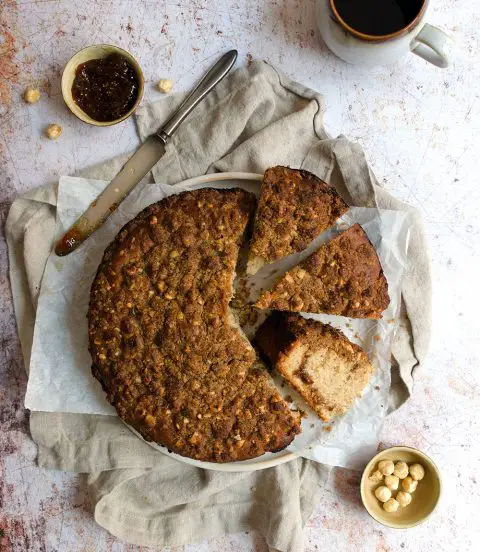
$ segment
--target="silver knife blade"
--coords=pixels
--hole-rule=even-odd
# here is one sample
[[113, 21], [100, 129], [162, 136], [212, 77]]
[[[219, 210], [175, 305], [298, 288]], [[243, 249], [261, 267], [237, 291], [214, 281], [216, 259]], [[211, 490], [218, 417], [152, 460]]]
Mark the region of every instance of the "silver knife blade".
[[57, 243], [55, 247], [55, 253], [60, 256], [67, 255], [79, 247], [112, 213], [126, 196], [153, 167], [159, 160], [165, 152], [165, 146], [177, 128], [189, 114], [222, 79], [226, 76], [233, 66], [237, 58], [237, 50], [231, 50], [222, 56], [203, 78], [172, 115], [155, 134], [147, 138], [145, 142], [127, 162], [118, 174], [67, 232]]
[[66, 255], [78, 248], [98, 227], [102, 225], [123, 200], [145, 175], [149, 172], [165, 153], [165, 144], [156, 134], [147, 138], [143, 144], [126, 163], [110, 183], [90, 205], [63, 237], [55, 246], [55, 253], [60, 256]]

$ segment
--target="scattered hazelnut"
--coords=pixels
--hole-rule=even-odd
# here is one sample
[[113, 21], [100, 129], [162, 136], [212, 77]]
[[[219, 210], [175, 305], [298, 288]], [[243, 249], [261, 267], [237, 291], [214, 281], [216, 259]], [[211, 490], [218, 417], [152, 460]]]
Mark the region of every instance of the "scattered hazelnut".
[[385, 486], [379, 486], [375, 491], [375, 495], [379, 501], [384, 502], [388, 501], [391, 497], [392, 494], [389, 488]]
[[379, 482], [383, 480], [383, 474], [378, 470], [376, 470], [370, 475], [369, 480], [373, 482]]
[[396, 490], [398, 490], [399, 484], [399, 478], [395, 475], [387, 475], [385, 478], [385, 486], [387, 486], [391, 491]]
[[23, 98], [26, 103], [33, 104], [38, 102], [41, 96], [40, 91], [38, 88], [29, 87], [25, 89]]
[[379, 471], [384, 475], [391, 475], [394, 471], [394, 463], [390, 460], [384, 460], [379, 462], [378, 467]]
[[410, 475], [411, 476], [413, 480], [418, 481], [422, 480], [425, 474], [425, 471], [422, 465], [421, 465], [417, 463], [416, 464], [412, 464], [409, 469]]
[[395, 463], [393, 474], [399, 478], [399, 479], [403, 479], [408, 476], [409, 472], [409, 470], [408, 466], [405, 462], [401, 461]]
[[412, 496], [410, 493], [403, 491], [399, 491], [396, 496], [396, 499], [401, 507], [405, 507], [409, 505], [410, 504], [412, 500]]
[[47, 128], [45, 132], [47, 137], [52, 140], [56, 140], [60, 135], [62, 133], [62, 129], [59, 125], [55, 124], [50, 124]]
[[173, 85], [173, 81], [170, 79], [160, 79], [157, 84], [157, 89], [161, 92], [167, 94], [172, 90]]
[[402, 486], [403, 490], [409, 493], [413, 493], [416, 489], [418, 484], [419, 483], [410, 476], [407, 476], [406, 478], [402, 480]]
[[399, 506], [399, 502], [394, 498], [390, 498], [390, 499], [385, 502], [384, 501], [383, 508], [384, 510], [390, 513], [396, 512], [398, 510]]

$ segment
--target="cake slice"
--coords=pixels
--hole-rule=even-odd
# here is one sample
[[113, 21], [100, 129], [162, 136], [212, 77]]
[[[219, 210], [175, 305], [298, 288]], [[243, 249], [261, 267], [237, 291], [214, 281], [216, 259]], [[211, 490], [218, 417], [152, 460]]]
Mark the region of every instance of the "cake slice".
[[305, 319], [298, 315], [275, 312], [260, 327], [255, 338], [256, 344], [274, 367], [279, 371], [289, 384], [297, 390], [308, 404], [322, 420], [328, 422], [334, 417], [345, 413], [362, 393], [369, 381], [373, 372], [373, 368], [366, 353], [357, 345], [350, 342], [344, 334], [331, 326], [318, 321]]
[[323, 313], [358, 318], [370, 318], [379, 319], [389, 304], [388, 285], [375, 249], [360, 225], [355, 224], [324, 245], [298, 265], [283, 275], [270, 290], [265, 290], [255, 304], [256, 308], [298, 312]]
[[247, 269], [247, 274], [254, 274], [265, 264], [273, 262], [281, 258], [304, 249], [320, 234], [334, 224], [337, 219], [348, 210], [348, 206], [338, 194], [334, 188], [310, 172], [281, 166], [276, 166], [265, 171], [261, 189], [261, 193], [255, 219]]

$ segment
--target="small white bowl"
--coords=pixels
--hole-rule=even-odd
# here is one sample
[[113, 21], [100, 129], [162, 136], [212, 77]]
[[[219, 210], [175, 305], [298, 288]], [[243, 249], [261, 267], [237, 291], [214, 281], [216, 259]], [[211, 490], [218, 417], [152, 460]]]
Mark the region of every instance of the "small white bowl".
[[[380, 523], [393, 528], [404, 529], [416, 526], [426, 520], [433, 512], [437, 506], [441, 495], [441, 479], [439, 471], [433, 460], [419, 450], [405, 446], [398, 446], [383, 450], [370, 460], [363, 472], [360, 487], [362, 502], [370, 516]], [[413, 499], [410, 505], [398, 509], [397, 512], [391, 513], [385, 511], [381, 502], [375, 497], [374, 492], [377, 487], [383, 484], [370, 481], [369, 477], [381, 460], [403, 461], [408, 464], [417, 463], [421, 464], [425, 470], [425, 476], [418, 484], [417, 488], [412, 495]]]
[[[64, 69], [61, 82], [62, 94], [65, 102], [74, 115], [86, 123], [97, 126], [109, 126], [120, 123], [132, 115], [138, 106], [142, 98], [144, 90], [144, 77], [140, 66], [131, 53], [114, 45], [101, 44], [89, 46], [79, 51], [69, 60]], [[103, 122], [94, 120], [79, 107], [73, 99], [72, 94], [72, 86], [74, 81], [77, 68], [79, 65], [93, 59], [101, 59], [112, 53], [117, 53], [125, 57], [133, 67], [137, 74], [139, 87], [137, 97], [135, 102], [131, 109], [120, 118], [110, 121]]]

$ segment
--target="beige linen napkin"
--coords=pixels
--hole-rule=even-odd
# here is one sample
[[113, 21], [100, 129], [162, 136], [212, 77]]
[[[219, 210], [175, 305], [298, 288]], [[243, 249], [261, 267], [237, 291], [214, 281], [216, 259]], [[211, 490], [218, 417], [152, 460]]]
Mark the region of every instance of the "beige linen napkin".
[[[182, 464], [156, 451], [137, 438], [115, 417], [41, 412], [32, 412], [30, 420], [32, 437], [38, 446], [38, 464], [44, 467], [88, 473], [96, 521], [113, 534], [127, 541], [143, 545], [171, 545], [188, 543], [227, 533], [253, 529], [260, 531], [271, 548], [287, 552], [301, 552], [303, 545], [302, 529], [320, 496], [329, 468], [302, 458], [264, 471], [249, 473], [226, 473], [203, 470]], [[330, 139], [322, 125], [323, 101], [319, 94], [283, 77], [266, 63], [255, 63], [232, 73], [188, 118], [168, 146], [166, 154], [152, 172], [155, 180], [173, 184], [190, 177], [213, 171], [245, 171], [261, 173], [268, 166], [282, 164], [309, 170], [335, 185], [350, 204], [411, 211], [380, 187], [370, 170], [360, 147], [344, 138]], [[11, 282], [19, 333], [26, 365], [29, 361], [38, 293], [45, 264], [53, 242], [55, 230], [56, 186], [46, 186], [31, 191], [13, 203], [6, 226]], [[413, 220], [409, 252], [409, 263], [402, 290], [403, 298], [401, 323], [393, 346], [391, 409], [398, 407], [411, 393], [414, 375], [425, 357], [429, 341], [431, 283], [423, 229], [418, 215], [412, 210]], [[172, 96], [160, 102], [141, 108], [136, 119], [142, 139], [157, 128], [182, 98]], [[82, 176], [108, 180], [117, 172], [125, 158], [120, 158], [85, 172]]]

